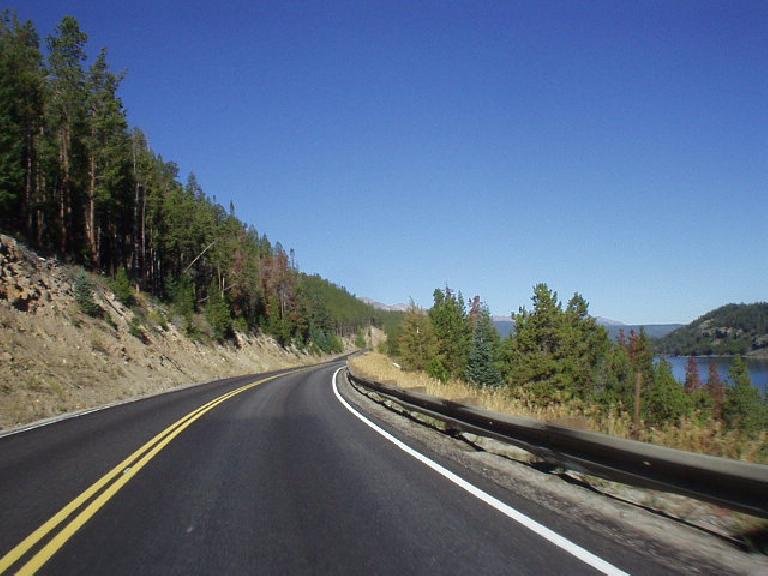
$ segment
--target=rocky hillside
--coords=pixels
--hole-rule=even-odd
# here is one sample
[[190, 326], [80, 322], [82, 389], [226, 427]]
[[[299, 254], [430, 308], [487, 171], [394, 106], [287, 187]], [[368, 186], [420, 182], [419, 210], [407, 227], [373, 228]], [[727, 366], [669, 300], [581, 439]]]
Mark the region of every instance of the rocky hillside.
[[655, 343], [656, 352], [677, 355], [741, 355], [768, 356], [768, 302], [747, 304], [729, 304], [711, 311], [688, 325], [678, 329]]
[[0, 235], [0, 430], [63, 412], [87, 408], [169, 389], [175, 386], [234, 375], [318, 362], [326, 359], [291, 348], [282, 348], [269, 336], [237, 333], [235, 342], [223, 345], [202, 337], [191, 339], [185, 334], [169, 309], [140, 293], [136, 294], [136, 305], [127, 307], [117, 300], [103, 277], [89, 275], [94, 288], [93, 299], [99, 311], [93, 316], [84, 314], [75, 299], [75, 278], [83, 270], [40, 257], [7, 236]]

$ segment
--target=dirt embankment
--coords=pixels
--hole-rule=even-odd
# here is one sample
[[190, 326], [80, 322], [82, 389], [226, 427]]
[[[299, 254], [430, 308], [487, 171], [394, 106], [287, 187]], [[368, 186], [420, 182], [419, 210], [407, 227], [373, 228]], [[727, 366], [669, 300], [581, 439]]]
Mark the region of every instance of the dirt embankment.
[[235, 342], [224, 345], [192, 340], [178, 327], [166, 306], [151, 302], [144, 294], [137, 294], [138, 307], [132, 309], [121, 304], [107, 287], [104, 280], [94, 276], [94, 299], [102, 311], [102, 318], [93, 318], [82, 313], [74, 297], [74, 276], [80, 270], [38, 256], [9, 237], [0, 235], [0, 430], [57, 414], [167, 390], [179, 385], [236, 375], [319, 362], [324, 359], [298, 350], [281, 348], [270, 336], [238, 334]]

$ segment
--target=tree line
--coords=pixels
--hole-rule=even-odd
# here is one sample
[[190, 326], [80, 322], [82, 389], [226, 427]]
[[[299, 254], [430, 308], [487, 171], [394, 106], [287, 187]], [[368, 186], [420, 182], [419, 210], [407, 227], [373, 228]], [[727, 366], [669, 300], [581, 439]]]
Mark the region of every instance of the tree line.
[[616, 342], [610, 339], [606, 330], [590, 316], [588, 302], [578, 292], [563, 306], [556, 293], [545, 284], [534, 286], [531, 309], [521, 308], [513, 317], [517, 330], [503, 341], [496, 332], [487, 307], [476, 296], [467, 306], [462, 295], [447, 288], [434, 291], [434, 304], [425, 312], [412, 304], [398, 330], [391, 331], [387, 351], [399, 359], [405, 369], [425, 371], [438, 380], [458, 379], [480, 387], [502, 388], [533, 406], [542, 407], [555, 404], [598, 407], [604, 413], [627, 413], [632, 415], [634, 430], [679, 423], [684, 418], [695, 419], [702, 424], [717, 422], [727, 430], [735, 430], [752, 436], [768, 428], [768, 402], [751, 383], [745, 363], [737, 357], [730, 370], [731, 387], [722, 382], [713, 363], [709, 367], [709, 382], [700, 382], [696, 359], [691, 356], [684, 387], [674, 378], [671, 364], [663, 358], [655, 362], [651, 342], [642, 329], [627, 336], [622, 332]]
[[337, 285], [299, 272], [292, 249], [288, 251], [236, 217], [233, 203], [226, 209], [204, 192], [193, 173], [181, 184], [178, 167], [151, 149], [147, 136], [138, 128], [130, 128], [118, 90], [124, 75], [111, 70], [104, 48], [87, 67], [87, 36], [73, 16], [64, 17], [52, 34], [45, 39], [45, 55], [32, 21], [21, 22], [14, 13], [5, 10], [0, 18], [0, 228], [21, 238], [38, 251], [102, 272], [172, 303], [192, 333], [195, 329], [194, 316], [204, 311], [217, 338], [228, 338], [236, 327], [242, 330], [260, 328], [275, 336], [283, 345], [292, 342], [329, 352], [340, 350], [340, 338], [384, 322], [384, 313], [362, 303]]

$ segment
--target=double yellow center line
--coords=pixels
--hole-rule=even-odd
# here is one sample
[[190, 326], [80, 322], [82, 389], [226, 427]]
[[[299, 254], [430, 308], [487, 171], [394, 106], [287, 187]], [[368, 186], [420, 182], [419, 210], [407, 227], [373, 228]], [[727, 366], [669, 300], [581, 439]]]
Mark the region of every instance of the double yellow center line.
[[162, 431], [126, 458], [65, 506], [0, 559], [0, 575], [6, 572], [32, 549], [37, 544], [71, 516], [86, 503], [91, 502], [65, 525], [16, 572], [17, 575], [26, 576], [36, 573], [79, 529], [149, 462], [176, 437], [202, 416], [227, 400], [263, 383], [285, 375], [280, 374], [245, 385], [220, 396], [192, 411]]

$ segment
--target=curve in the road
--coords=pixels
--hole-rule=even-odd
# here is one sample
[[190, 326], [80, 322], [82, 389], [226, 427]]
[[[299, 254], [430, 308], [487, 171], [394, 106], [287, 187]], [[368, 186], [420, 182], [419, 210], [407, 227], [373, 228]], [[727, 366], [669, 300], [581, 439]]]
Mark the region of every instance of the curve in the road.
[[17, 562], [39, 542], [54, 530], [79, 508], [98, 494], [94, 499], [29, 560], [16, 572], [17, 576], [28, 576], [36, 573], [77, 531], [150, 461], [164, 448], [194, 422], [222, 403], [256, 386], [280, 377], [279, 375], [255, 381], [215, 398], [187, 414], [166, 428], [126, 458], [64, 507], [0, 559], [0, 575]]
[[336, 397], [343, 406], [357, 418], [397, 447], [464, 490], [521, 525], [572, 555], [576, 558], [608, 576], [629, 576], [625, 572], [560, 535], [543, 525], [472, 484], [393, 436], [353, 408], [340, 394], [336, 382], [340, 368], [332, 376], [332, 388]]
[[410, 574], [588, 575], [593, 573], [655, 575], [684, 572], [655, 552], [590, 527], [591, 521], [565, 516], [500, 486], [481, 473], [446, 456], [425, 437], [401, 430], [360, 407], [334, 372], [340, 363], [285, 373], [267, 383], [271, 373], [210, 384], [64, 421], [0, 440], [0, 549], [17, 551], [4, 559], [10, 570], [56, 574], [166, 575], [249, 574], [255, 571], [280, 574], [372, 574], [404, 576]]

